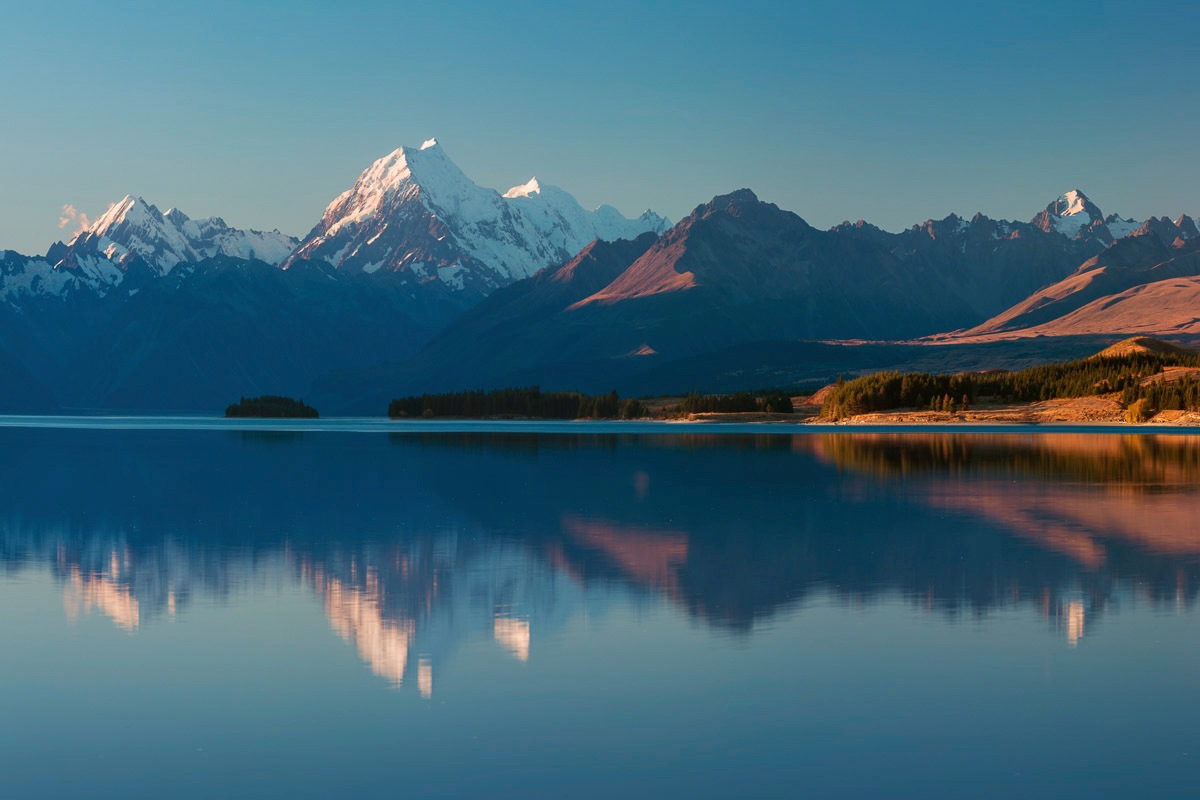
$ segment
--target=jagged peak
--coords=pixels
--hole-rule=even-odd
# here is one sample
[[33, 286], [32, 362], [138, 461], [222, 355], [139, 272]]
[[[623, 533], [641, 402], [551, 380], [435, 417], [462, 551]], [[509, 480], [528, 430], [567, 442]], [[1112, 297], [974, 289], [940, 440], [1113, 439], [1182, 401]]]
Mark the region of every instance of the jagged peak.
[[1183, 214], [1174, 223], [1181, 231], [1184, 235], [1188, 239], [1200, 236], [1200, 227], [1198, 227], [1196, 221], [1190, 216]]
[[712, 202], [715, 204], [736, 203], [756, 203], [760, 201], [755, 193], [749, 188], [742, 188], [724, 195], [715, 196]]
[[125, 221], [142, 219], [152, 214], [158, 214], [157, 210], [141, 197], [126, 194], [120, 201], [113, 204], [101, 215], [90, 224], [83, 232], [100, 235]]
[[[369, 165], [350, 188], [329, 202], [321, 220], [285, 261], [284, 268], [300, 260], [327, 258], [338, 269], [362, 265], [373, 270], [431, 269], [430, 263], [454, 262], [438, 272], [437, 279], [449, 283], [462, 274], [473, 284], [472, 291], [500, 286], [571, 256], [594, 238], [609, 240], [628, 238], [650, 228], [659, 233], [669, 225], [663, 217], [649, 213], [641, 221], [628, 219], [610, 205], [587, 211], [570, 193], [534, 178], [503, 193], [474, 183], [431, 138], [420, 147], [402, 146]], [[466, 286], [460, 279], [455, 289]]]
[[1104, 215], [1096, 205], [1079, 189], [1071, 189], [1050, 203], [1031, 220], [1031, 224], [1047, 232], [1056, 232], [1071, 238], [1078, 238], [1095, 225], [1103, 223]]
[[381, 189], [385, 190], [407, 182], [420, 184], [428, 181], [438, 182], [451, 175], [456, 182], [471, 182], [445, 153], [435, 139], [429, 139], [418, 148], [402, 145], [386, 155], [376, 160], [361, 173], [354, 186], [347, 194], [353, 195], [372, 192]]
[[876, 236], [887, 235], [885, 231], [877, 226], [860, 218], [853, 222], [846, 220], [828, 229], [834, 233], [848, 233], [861, 236], [864, 235]]
[[266, 233], [252, 229], [231, 229], [220, 216], [194, 220], [174, 206], [163, 212], [140, 196], [126, 195], [72, 237], [57, 260], [74, 259], [76, 250], [123, 265], [139, 257], [157, 273], [166, 274], [178, 264], [220, 255], [279, 263], [296, 246], [296, 238], [277, 232]]
[[656, 234], [660, 234], [664, 233], [672, 227], [670, 219], [653, 211], [652, 209], [647, 209], [638, 216], [637, 220], [646, 225], [650, 226], [650, 230]]
[[721, 195], [714, 196], [712, 200], [697, 207], [693, 212], [693, 217], [702, 217], [720, 210], [736, 209], [746, 205], [757, 204], [759, 200], [753, 191], [747, 188], [743, 188]]
[[1150, 235], [1156, 236], [1164, 244], [1170, 245], [1179, 238], [1185, 239], [1190, 238], [1186, 231], [1165, 215], [1158, 217], [1151, 216], [1130, 234], [1133, 238]]

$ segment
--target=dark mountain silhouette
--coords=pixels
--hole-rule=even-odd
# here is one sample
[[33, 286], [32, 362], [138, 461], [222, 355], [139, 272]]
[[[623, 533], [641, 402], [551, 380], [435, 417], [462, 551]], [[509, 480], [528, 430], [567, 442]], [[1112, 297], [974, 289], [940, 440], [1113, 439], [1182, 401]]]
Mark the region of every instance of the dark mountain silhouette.
[[241, 395], [280, 394], [305, 397], [315, 378], [334, 369], [370, 365], [383, 353], [412, 353], [462, 308], [449, 291], [435, 287], [412, 293], [411, 280], [402, 276], [336, 272], [322, 262], [306, 262], [284, 271], [263, 262], [216, 258], [181, 267], [132, 296], [99, 325], [94, 340], [81, 346], [72, 364], [71, 392], [62, 399], [67, 406], [130, 409], [219, 410]]

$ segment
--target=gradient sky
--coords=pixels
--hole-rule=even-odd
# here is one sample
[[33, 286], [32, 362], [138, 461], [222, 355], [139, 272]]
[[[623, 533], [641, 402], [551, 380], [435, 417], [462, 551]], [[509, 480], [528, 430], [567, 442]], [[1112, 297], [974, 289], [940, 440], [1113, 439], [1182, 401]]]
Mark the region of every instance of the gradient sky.
[[503, 190], [534, 176], [573, 192], [588, 207], [607, 201], [631, 216], [650, 206], [676, 220], [715, 194], [744, 186], [821, 227], [861, 217], [892, 230], [953, 212], [1027, 219], [1066, 189], [1079, 186], [1105, 211], [1137, 216], [1200, 212], [1200, 6], [1189, 3], [1080, 2], [977, 4], [969, 3], [599, 2], [584, 10], [567, 3], [199, 2], [60, 2], [6, 6], [0, 43], [0, 247], [35, 254], [71, 232], [57, 227], [64, 203], [94, 216], [128, 192], [196, 216], [221, 215], [229, 224], [305, 234], [328, 202], [377, 156], [433, 136], [476, 182]]

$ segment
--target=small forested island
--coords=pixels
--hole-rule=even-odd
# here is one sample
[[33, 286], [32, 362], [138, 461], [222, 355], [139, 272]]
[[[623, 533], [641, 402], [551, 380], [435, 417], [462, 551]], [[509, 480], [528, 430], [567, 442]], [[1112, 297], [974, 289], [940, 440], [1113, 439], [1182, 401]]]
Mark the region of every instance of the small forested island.
[[225, 418], [302, 418], [313, 419], [320, 418], [317, 410], [300, 400], [281, 396], [266, 395], [253, 398], [241, 397], [239, 402], [228, 406], [225, 411]]
[[1067, 422], [1200, 422], [1190, 414], [1200, 411], [1200, 351], [1146, 337], [1135, 337], [1118, 343], [1090, 357], [1069, 362], [1036, 366], [1015, 372], [997, 371], [936, 375], [925, 373], [881, 372], [838, 383], [821, 391], [819, 421], [906, 422], [974, 421], [984, 422], [1058, 421]]
[[668, 419], [713, 413], [792, 414], [792, 400], [788, 394], [777, 390], [720, 395], [689, 394], [682, 398], [621, 399], [616, 391], [599, 395], [589, 395], [576, 392], [544, 392], [535, 386], [487, 391], [483, 390], [404, 397], [393, 400], [389, 405], [388, 416], [393, 419], [450, 417], [463, 418], [588, 419]]

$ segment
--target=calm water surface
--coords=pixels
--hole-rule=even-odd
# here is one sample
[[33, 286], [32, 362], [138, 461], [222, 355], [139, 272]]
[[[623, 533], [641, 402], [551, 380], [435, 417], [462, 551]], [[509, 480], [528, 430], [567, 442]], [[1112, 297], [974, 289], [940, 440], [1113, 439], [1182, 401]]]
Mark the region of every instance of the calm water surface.
[[7, 797], [957, 797], [1195, 797], [1200, 769], [1200, 643], [1196, 602], [1200, 578], [1200, 438], [1110, 433], [818, 433], [755, 435], [652, 428], [472, 427], [329, 426], [319, 431], [252, 430], [246, 425], [116, 423], [36, 427], [0, 420], [0, 796]]

